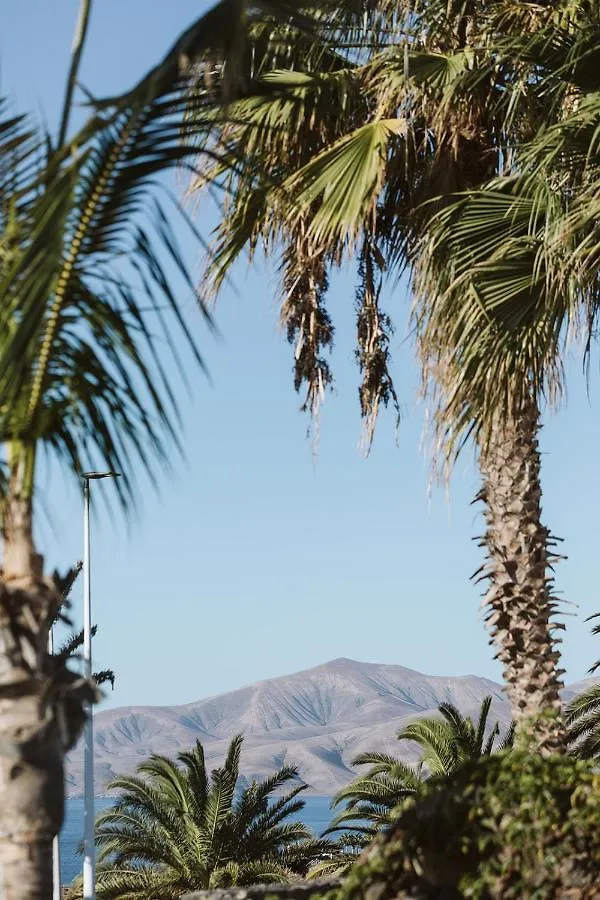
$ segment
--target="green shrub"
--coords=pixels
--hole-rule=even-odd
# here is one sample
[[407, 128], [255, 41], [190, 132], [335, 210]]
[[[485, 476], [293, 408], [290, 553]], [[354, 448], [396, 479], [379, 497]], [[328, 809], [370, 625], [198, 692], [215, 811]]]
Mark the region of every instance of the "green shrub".
[[600, 777], [589, 764], [566, 756], [546, 758], [515, 750], [469, 763], [443, 782], [429, 779], [419, 796], [405, 802], [394, 828], [380, 837], [353, 867], [336, 900], [385, 900], [401, 896], [404, 889], [412, 897], [458, 898], [547, 900], [570, 897], [585, 900], [600, 898]]

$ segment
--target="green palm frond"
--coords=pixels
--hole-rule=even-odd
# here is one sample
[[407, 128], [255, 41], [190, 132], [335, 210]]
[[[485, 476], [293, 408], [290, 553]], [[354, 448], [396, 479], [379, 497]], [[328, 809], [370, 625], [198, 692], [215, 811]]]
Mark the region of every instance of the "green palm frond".
[[[379, 803], [377, 794], [368, 796], [363, 802], [359, 798], [350, 806], [335, 816], [324, 831], [323, 836], [335, 835], [341, 832], [352, 834], [365, 835], [369, 837], [374, 836], [377, 832], [391, 823], [395, 806], [394, 801], [397, 795], [391, 797], [389, 792], [382, 793]], [[405, 796], [413, 792], [404, 792]]]
[[394, 139], [406, 137], [407, 123], [405, 119], [388, 118], [369, 122], [338, 141], [318, 155], [284, 183], [283, 190], [294, 197], [299, 205], [300, 212], [308, 212], [318, 200], [318, 207], [312, 216], [309, 232], [317, 244], [330, 241], [354, 243], [363, 224], [375, 215], [377, 201], [384, 179], [390, 145]]
[[254, 802], [252, 797], [248, 798], [248, 804], [244, 810], [237, 809], [235, 813], [235, 826], [242, 834], [248, 829], [256, 827], [260, 830], [268, 831], [277, 826], [288, 817], [301, 811], [304, 807], [304, 799], [293, 799], [306, 789], [307, 785], [301, 785], [291, 792], [274, 801], [269, 802], [263, 801]]
[[[507, 729], [504, 736], [495, 749], [499, 752], [513, 748], [516, 731], [516, 724], [513, 720]], [[494, 750], [493, 744], [490, 744], [486, 747], [485, 754], [488, 755]]]
[[[107, 867], [99, 867], [97, 873], [97, 895], [105, 900], [162, 900], [178, 900], [184, 887], [169, 871], [150, 871], [146, 869], [133, 866], [129, 867], [125, 866], [121, 868]], [[69, 900], [78, 900], [81, 896], [81, 885], [75, 885], [68, 895]]]
[[224, 888], [234, 885], [270, 884], [284, 883], [294, 879], [294, 872], [288, 869], [279, 861], [275, 859], [267, 859], [242, 863], [231, 861], [224, 866], [215, 870], [211, 875], [210, 884], [211, 889]]
[[[162, 429], [174, 438], [170, 408], [176, 413], [173, 395], [133, 286], [137, 274], [151, 307], [166, 299], [194, 354], [200, 360], [157, 253], [160, 243], [164, 247], [172, 239], [159, 204], [145, 203], [153, 213], [155, 234], [135, 218], [143, 209], [143, 197], [150, 192], [153, 175], [170, 164], [168, 151], [161, 157], [159, 136], [154, 155], [143, 149], [146, 133], [160, 132], [163, 117], [123, 112], [114, 123], [99, 126], [93, 144], [65, 171], [60, 169], [40, 198], [27, 208], [20, 226], [28, 239], [17, 259], [0, 273], [1, 322], [7, 337], [0, 349], [0, 381], [5, 402], [0, 421], [0, 437], [40, 442], [70, 463], [77, 474], [93, 452], [112, 469], [130, 474], [132, 453], [148, 468], [152, 456], [163, 457]], [[120, 479], [118, 489], [124, 502], [133, 488]], [[55, 232], [52, 240], [48, 234], [49, 220]], [[174, 162], [180, 153], [172, 146]]]
[[[370, 773], [355, 779], [337, 793], [334, 798], [333, 805], [337, 806], [345, 801], [349, 811], [362, 802], [368, 802], [378, 806], [395, 805], [404, 797], [418, 790], [421, 780], [418, 772], [407, 767], [406, 775], [397, 775], [386, 772], [380, 772], [374, 775]], [[398, 771], [399, 766], [395, 766], [393, 770]]]
[[571, 752], [580, 758], [593, 760], [600, 758], [600, 684], [594, 684], [573, 699], [567, 706], [566, 713], [567, 734]]
[[303, 855], [307, 854], [312, 858], [313, 852], [311, 848], [312, 834], [309, 828], [302, 822], [288, 822], [273, 826], [266, 830], [263, 822], [258, 821], [250, 826], [241, 847], [242, 859], [247, 847], [252, 848], [254, 855], [270, 855], [273, 851], [278, 849], [281, 854], [292, 857], [295, 850]]
[[203, 854], [217, 866], [219, 862], [221, 849], [219, 845], [219, 835], [224, 826], [229, 823], [233, 816], [232, 807], [239, 771], [239, 763], [241, 747], [243, 740], [242, 735], [237, 735], [231, 741], [225, 762], [223, 766], [212, 771], [211, 776], [211, 787], [208, 793], [202, 819], [202, 829], [199, 836], [199, 841]]
[[[481, 749], [484, 745], [486, 731], [488, 718], [492, 701], [491, 695], [488, 695], [482, 702], [476, 728], [473, 747]], [[494, 739], [499, 733], [499, 727], [497, 722], [490, 734], [487, 745], [490, 749], [484, 754], [489, 756]]]
[[201, 822], [207, 800], [209, 785], [204, 752], [201, 742], [197, 741], [194, 750], [178, 754], [178, 760], [184, 765], [186, 772], [185, 782], [186, 786], [186, 799], [195, 822]]
[[[481, 752], [481, 743], [476, 741], [477, 732], [471, 719], [467, 717], [463, 717], [459, 710], [453, 703], [444, 702], [439, 705], [439, 711], [449, 728], [460, 751], [466, 755], [473, 755]], [[486, 697], [482, 702], [477, 731], [483, 735], [487, 722], [487, 717], [492, 697]]]
[[448, 727], [443, 721], [437, 718], [425, 718], [409, 724], [399, 733], [398, 738], [402, 740], [410, 740], [420, 745], [423, 750], [423, 763], [432, 775], [447, 775], [456, 768], [459, 758], [459, 749], [456, 743], [452, 741]]
[[366, 751], [353, 758], [351, 765], [355, 766], [360, 765], [371, 765], [373, 774], [377, 771], [388, 771], [400, 762], [397, 758], [389, 754], [375, 751]]
[[419, 791], [423, 778], [420, 766], [414, 768], [387, 754], [373, 752], [361, 754], [353, 761], [353, 765], [370, 765], [370, 769], [364, 775], [360, 775], [338, 792], [332, 800], [332, 808], [345, 803], [345, 808], [333, 818], [323, 835], [342, 835], [338, 840], [345, 841], [357, 840], [363, 845], [380, 830], [389, 826], [394, 819], [396, 807], [407, 797]]
[[[588, 671], [591, 674], [595, 673], [600, 667], [600, 660], [599, 660], [593, 664]], [[600, 635], [600, 623], [592, 627], [592, 635]], [[597, 618], [600, 618], [600, 613], [596, 613], [585, 620], [587, 621], [591, 621]]]
[[[415, 319], [426, 373], [430, 376], [430, 397], [434, 407], [436, 438], [450, 459], [474, 428], [485, 445], [494, 413], [503, 414], [522, 407], [528, 390], [553, 399], [560, 395], [563, 385], [561, 354], [569, 328], [588, 327], [582, 312], [587, 301], [573, 279], [555, 279], [552, 273], [560, 270], [568, 248], [552, 239], [560, 230], [564, 206], [563, 198], [543, 178], [503, 179], [485, 191], [475, 193], [432, 218], [427, 240], [422, 243], [420, 263], [415, 275]], [[429, 302], [435, 291], [436, 303]]]

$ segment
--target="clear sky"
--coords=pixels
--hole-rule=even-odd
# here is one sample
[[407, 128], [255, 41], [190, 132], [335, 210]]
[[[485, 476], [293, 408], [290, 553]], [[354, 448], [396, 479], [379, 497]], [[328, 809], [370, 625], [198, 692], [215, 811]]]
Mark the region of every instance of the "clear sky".
[[[476, 674], [499, 678], [481, 619], [478, 590], [468, 579], [482, 559], [473, 537], [481, 533], [481, 520], [470, 503], [479, 483], [470, 455], [462, 458], [448, 493], [437, 489], [428, 497], [429, 465], [420, 448], [425, 410], [417, 403], [418, 372], [407, 330], [408, 299], [404, 287], [387, 291], [386, 303], [397, 324], [394, 371], [404, 413], [397, 447], [392, 414], [383, 415], [371, 457], [364, 461], [357, 450], [360, 428], [353, 349], [353, 279], [347, 272], [333, 279], [329, 303], [338, 330], [333, 362], [337, 390], [324, 404], [318, 458], [314, 460], [291, 377], [292, 352], [277, 329], [277, 291], [272, 268], [238, 269], [233, 290], [225, 290], [215, 313], [223, 340], [214, 340], [189, 302], [187, 307], [212, 377], [212, 386], [198, 371], [192, 371], [193, 397], [183, 403], [187, 462], [163, 479], [160, 497], [145, 491], [140, 512], [129, 528], [98, 510], [93, 539], [94, 618], [100, 626], [95, 648], [97, 664], [115, 668], [118, 683], [105, 705], [182, 703], [344, 656], [366, 661], [400, 664], [432, 674]], [[588, 397], [579, 362], [572, 365], [568, 406], [550, 417], [542, 436], [545, 522], [564, 539], [568, 561], [559, 565], [558, 586], [573, 606], [564, 647], [569, 680], [581, 679], [600, 652], [583, 618], [600, 609], [596, 565], [599, 559], [598, 374], [595, 360]], [[31, 110], [55, 126], [77, 9], [77, 0], [3, 0], [0, 39], [0, 93], [12, 97], [21, 110]], [[81, 80], [97, 96], [125, 89], [165, 52], [175, 38], [206, 6], [192, 0], [96, 0]], [[46, 476], [47, 515], [40, 529], [40, 544], [50, 566], [65, 566], [82, 555], [81, 499], [57, 472]], [[200, 209], [198, 225], [208, 233], [211, 220]], [[74, 592], [75, 614], [80, 619], [81, 586]]]

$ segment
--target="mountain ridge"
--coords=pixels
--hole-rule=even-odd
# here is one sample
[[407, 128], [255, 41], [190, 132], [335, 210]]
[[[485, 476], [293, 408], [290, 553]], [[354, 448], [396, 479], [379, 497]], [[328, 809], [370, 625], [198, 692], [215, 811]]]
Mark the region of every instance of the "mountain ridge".
[[[296, 673], [265, 679], [193, 702], [174, 706], [129, 706], [99, 712], [95, 716], [95, 785], [100, 794], [114, 775], [133, 772], [138, 763], [153, 753], [175, 756], [201, 739], [210, 769], [223, 760], [230, 737], [241, 732], [245, 737], [241, 762], [243, 782], [263, 777], [285, 762], [297, 764], [300, 777], [314, 793], [332, 795], [356, 774], [350, 763], [359, 753], [374, 749], [394, 754], [410, 763], [418, 758], [417, 747], [397, 740], [396, 735], [410, 720], [435, 712], [442, 701], [452, 702], [466, 715], [477, 716], [483, 696], [492, 695], [491, 719], [506, 728], [511, 718], [501, 685], [476, 675], [430, 676], [399, 665], [367, 663], [341, 657]], [[67, 766], [67, 792], [72, 797], [83, 792], [83, 758], [81, 745], [69, 754]], [[565, 690], [566, 699], [587, 683], [581, 682]]]

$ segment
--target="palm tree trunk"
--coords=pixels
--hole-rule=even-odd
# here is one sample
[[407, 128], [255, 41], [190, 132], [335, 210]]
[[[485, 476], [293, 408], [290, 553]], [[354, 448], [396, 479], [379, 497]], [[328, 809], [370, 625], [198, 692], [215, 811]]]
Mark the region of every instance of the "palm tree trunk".
[[41, 575], [41, 561], [35, 551], [33, 536], [32, 505], [31, 499], [24, 494], [23, 478], [20, 472], [15, 472], [11, 477], [8, 494], [3, 509], [2, 533], [3, 543], [3, 554], [2, 577], [7, 582], [29, 584]]
[[565, 735], [561, 715], [560, 691], [562, 686], [559, 654], [552, 618], [558, 604], [553, 594], [552, 563], [558, 558], [551, 548], [557, 543], [541, 520], [540, 454], [538, 445], [539, 411], [536, 403], [532, 400], [512, 419], [497, 419], [487, 444], [480, 446], [480, 461], [484, 484], [479, 496], [486, 504], [485, 517], [487, 528], [481, 544], [487, 548], [488, 560], [482, 571], [490, 583], [485, 599], [488, 611], [486, 618], [499, 659], [503, 665], [507, 692], [520, 739], [542, 753], [562, 752], [565, 748]]
[[63, 813], [63, 754], [61, 737], [48, 700], [49, 674], [47, 650], [48, 621], [53, 593], [41, 576], [42, 560], [34, 551], [31, 502], [24, 475], [27, 467], [21, 461], [12, 470], [7, 497], [3, 509], [3, 569], [0, 584], [0, 899], [6, 900], [49, 900], [52, 895], [52, 842], [61, 825]]
[[[40, 714], [41, 700], [32, 689], [28, 695], [25, 684], [8, 680], [17, 673], [6, 668], [6, 652], [0, 654], [1, 677], [0, 682], [0, 794], [2, 801], [0, 812], [0, 897], [4, 900], [51, 900], [53, 878], [52, 853], [53, 838], [60, 828], [63, 812], [63, 788], [62, 755], [56, 734], [53, 739], [51, 730], [44, 731], [44, 722]], [[5, 631], [3, 627], [0, 634], [0, 643], [5, 638]], [[10, 697], [11, 687], [15, 695]]]

